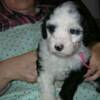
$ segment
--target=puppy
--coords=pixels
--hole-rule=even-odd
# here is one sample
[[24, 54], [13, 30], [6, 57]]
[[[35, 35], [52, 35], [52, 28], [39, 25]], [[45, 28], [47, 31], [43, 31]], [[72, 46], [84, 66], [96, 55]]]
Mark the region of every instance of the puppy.
[[[84, 79], [83, 77], [87, 70], [86, 64], [87, 65], [89, 62], [89, 58], [90, 60], [91, 53], [88, 47], [87, 47], [94, 38], [94, 36], [90, 33], [84, 31], [83, 23], [82, 22], [84, 18], [81, 15], [81, 14], [76, 5], [74, 2], [69, 1], [62, 4], [53, 10], [52, 13], [48, 14], [48, 15], [43, 22], [42, 27], [42, 38], [39, 45], [39, 50], [38, 48], [39, 54], [38, 52], [39, 59], [37, 63], [38, 65], [38, 70], [39, 74], [38, 81], [40, 85], [41, 91], [41, 99], [44, 100], [54, 100], [58, 99], [54, 96], [55, 92], [55, 81], [61, 81], [65, 80], [61, 90], [60, 93], [60, 95], [61, 99], [66, 100], [73, 100], [73, 97], [76, 90], [78, 86]], [[88, 39], [92, 37], [92, 40]], [[99, 38], [95, 40], [99, 40]], [[81, 58], [81, 54], [83, 55]]]

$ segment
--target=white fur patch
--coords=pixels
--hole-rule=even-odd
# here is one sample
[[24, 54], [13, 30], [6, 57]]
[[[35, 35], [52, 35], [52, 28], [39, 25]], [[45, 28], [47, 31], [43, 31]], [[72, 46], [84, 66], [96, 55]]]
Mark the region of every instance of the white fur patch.
[[[86, 48], [84, 46], [82, 42], [83, 34], [82, 32], [83, 30], [80, 24], [80, 16], [76, 9], [75, 5], [71, 2], [67, 2], [62, 5], [54, 10], [54, 12], [50, 17], [50, 18], [46, 23], [47, 25], [52, 24], [50, 25], [55, 25], [56, 27], [53, 33], [54, 34], [50, 34], [50, 33], [47, 29], [47, 39], [42, 39], [40, 43], [40, 50], [39, 55], [42, 60], [40, 60], [40, 65], [42, 66], [42, 70], [44, 70], [40, 72], [40, 76], [38, 79], [39, 82], [42, 89], [42, 100], [54, 100], [56, 99], [54, 95], [53, 96], [54, 91], [55, 91], [53, 82], [56, 80], [62, 80], [69, 75], [70, 71], [75, 70], [81, 69], [80, 68], [82, 64], [80, 60], [79, 53], [82, 52], [83, 52], [85, 57], [86, 63], [90, 55], [90, 51]], [[77, 35], [75, 34], [71, 34], [70, 31], [71, 27], [73, 29], [77, 29], [81, 30], [81, 33]], [[65, 47], [60, 51], [58, 51], [55, 49], [55, 45], [58, 45], [61, 44]], [[75, 47], [75, 43], [76, 43], [79, 42], [80, 44], [80, 46], [79, 47]]]
[[[48, 39], [49, 48], [52, 52], [57, 53], [57, 51], [55, 49], [55, 45], [60, 45], [60, 44], [64, 45], [64, 49], [60, 52], [58, 53], [64, 55], [68, 55], [72, 53], [73, 52], [75, 48], [74, 47], [74, 43], [81, 41], [83, 35], [82, 32], [83, 30], [80, 24], [80, 16], [76, 9], [76, 7], [71, 3], [73, 2], [68, 2], [55, 9], [54, 13], [49, 17], [51, 18], [47, 21], [47, 25], [52, 24], [50, 25], [55, 25], [56, 27], [54, 33], [51, 35], [47, 29]], [[70, 29], [72, 28], [81, 30], [81, 34], [79, 35], [74, 35], [72, 34], [71, 36]]]

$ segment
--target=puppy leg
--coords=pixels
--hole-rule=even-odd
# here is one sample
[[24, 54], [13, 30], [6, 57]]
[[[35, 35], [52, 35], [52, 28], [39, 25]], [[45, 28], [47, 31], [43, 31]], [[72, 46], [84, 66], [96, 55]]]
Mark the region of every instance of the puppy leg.
[[73, 100], [74, 94], [77, 89], [79, 84], [83, 81], [83, 75], [84, 75], [86, 71], [85, 67], [77, 71], [72, 71], [67, 79], [66, 78], [60, 92], [60, 96], [62, 100]]
[[40, 74], [40, 78], [39, 76], [38, 80], [41, 90], [41, 97], [39, 97], [43, 99], [41, 100], [56, 100], [55, 95], [54, 97], [55, 89], [53, 83], [53, 78], [44, 72], [45, 73]]

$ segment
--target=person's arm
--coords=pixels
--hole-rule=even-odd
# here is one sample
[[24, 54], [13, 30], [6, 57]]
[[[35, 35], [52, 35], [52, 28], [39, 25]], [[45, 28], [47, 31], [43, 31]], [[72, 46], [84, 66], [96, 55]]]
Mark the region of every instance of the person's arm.
[[36, 80], [37, 74], [36, 67], [36, 63], [37, 57], [36, 52], [32, 53], [34, 52], [28, 52], [30, 53], [22, 54], [24, 55], [14, 57], [1, 62], [0, 63], [0, 86], [1, 94], [4, 88], [5, 90], [5, 88], [8, 84], [10, 81], [15, 80], [20, 80], [30, 82], [34, 82]]
[[85, 76], [85, 80], [95, 80], [100, 77], [100, 42], [98, 42], [98, 43], [94, 45], [91, 49], [92, 53], [92, 56], [90, 60], [90, 67], [88, 71]]

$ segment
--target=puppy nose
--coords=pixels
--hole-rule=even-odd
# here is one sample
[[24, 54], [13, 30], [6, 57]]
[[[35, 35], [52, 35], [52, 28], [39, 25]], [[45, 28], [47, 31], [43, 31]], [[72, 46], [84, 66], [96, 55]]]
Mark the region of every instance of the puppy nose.
[[58, 51], [62, 51], [64, 47], [61, 43], [61, 45], [55, 45], [55, 49]]

